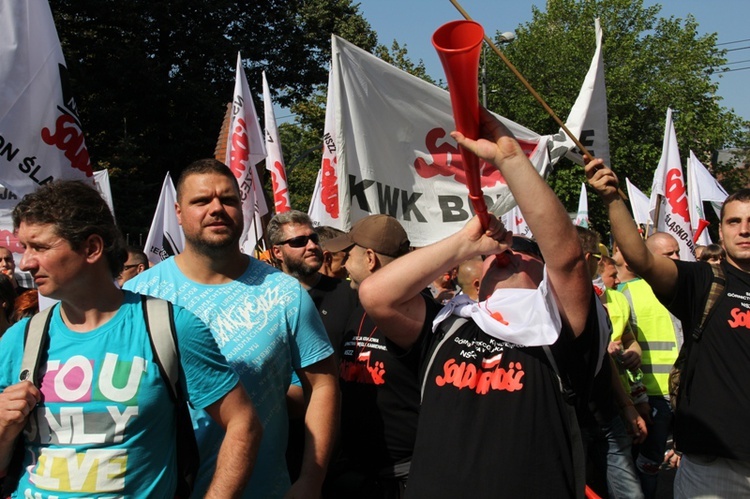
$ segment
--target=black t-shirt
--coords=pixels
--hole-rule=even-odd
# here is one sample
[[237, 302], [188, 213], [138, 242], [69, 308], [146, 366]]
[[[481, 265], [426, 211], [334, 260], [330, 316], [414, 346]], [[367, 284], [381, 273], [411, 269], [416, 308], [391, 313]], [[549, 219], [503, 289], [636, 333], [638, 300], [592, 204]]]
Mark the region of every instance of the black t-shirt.
[[[419, 398], [418, 375], [420, 352], [419, 344], [429, 330], [428, 326], [424, 328], [416, 345], [407, 352], [388, 340], [360, 306], [351, 316], [349, 326], [343, 340], [339, 373], [342, 399], [341, 418], [341, 439], [344, 456], [354, 468], [362, 472], [375, 474], [396, 464], [407, 462], [411, 460], [419, 410]], [[430, 315], [434, 316], [440, 308], [432, 299], [424, 296]]]
[[351, 314], [359, 304], [357, 292], [350, 287], [349, 281], [333, 278], [322, 274], [319, 282], [308, 291], [319, 313], [331, 343], [340, 359], [339, 348]]
[[[565, 404], [556, 375], [541, 347], [522, 347], [496, 339], [484, 333], [473, 321], [469, 321], [441, 345], [426, 375], [425, 388], [407, 492], [409, 498], [456, 498], [575, 497], [575, 490], [571, 438]], [[563, 376], [583, 401], [587, 402], [598, 350], [598, 324], [592, 295], [591, 309], [585, 331], [575, 340], [570, 330], [563, 330], [557, 342], [550, 347]], [[445, 333], [441, 327], [430, 337], [422, 364], [426, 365]]]
[[750, 439], [745, 418], [750, 414], [750, 275], [725, 262], [721, 264], [726, 277], [724, 295], [719, 299], [698, 343], [692, 343], [692, 332], [700, 321], [713, 278], [709, 264], [677, 261], [678, 277], [675, 297], [660, 297], [667, 308], [682, 321], [686, 343], [691, 345], [688, 375], [683, 371], [674, 429], [676, 446], [683, 452], [705, 454], [750, 461]]

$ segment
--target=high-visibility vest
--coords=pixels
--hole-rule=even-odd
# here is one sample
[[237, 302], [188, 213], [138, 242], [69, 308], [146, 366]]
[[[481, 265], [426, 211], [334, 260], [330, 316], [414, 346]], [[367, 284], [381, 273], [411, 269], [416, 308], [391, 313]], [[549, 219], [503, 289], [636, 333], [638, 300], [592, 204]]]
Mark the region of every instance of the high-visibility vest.
[[620, 341], [630, 316], [630, 306], [625, 296], [621, 293], [615, 290], [607, 288], [604, 293], [602, 301], [606, 308], [612, 324], [612, 333], [610, 341]]
[[680, 322], [659, 302], [648, 283], [639, 278], [622, 284], [620, 291], [625, 295], [630, 304], [631, 312], [631, 322], [635, 327], [636, 338], [643, 352], [641, 369], [643, 373], [643, 382], [649, 396], [664, 396], [669, 394], [668, 379], [669, 373], [679, 353], [678, 334], [681, 330]]

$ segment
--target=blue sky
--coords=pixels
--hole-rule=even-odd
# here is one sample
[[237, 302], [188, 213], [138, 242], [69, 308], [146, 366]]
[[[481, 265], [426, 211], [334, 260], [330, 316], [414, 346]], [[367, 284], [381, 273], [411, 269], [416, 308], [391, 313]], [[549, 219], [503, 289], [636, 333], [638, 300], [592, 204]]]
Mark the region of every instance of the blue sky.
[[[406, 44], [410, 58], [414, 61], [423, 60], [429, 74], [437, 80], [446, 79], [435, 51], [430, 42], [433, 32], [442, 24], [462, 17], [449, 0], [360, 0], [360, 10], [378, 34], [379, 43], [390, 46], [394, 38], [402, 45]], [[685, 18], [689, 14], [693, 14], [699, 25], [699, 33], [718, 33], [718, 44], [750, 39], [750, 0], [672, 0], [660, 2], [645, 0], [645, 5], [662, 4], [661, 16]], [[482, 24], [487, 33], [514, 31], [517, 26], [532, 20], [532, 5], [544, 10], [546, 0], [461, 0], [461, 4], [470, 16]], [[721, 105], [727, 108], [733, 108], [740, 117], [750, 121], [750, 99], [747, 92], [750, 87], [750, 69], [726, 72], [718, 79], [719, 85], [718, 95], [723, 98]], [[727, 56], [731, 68], [750, 67], [750, 49], [730, 51]], [[721, 45], [727, 49], [745, 47], [750, 47], [750, 40], [743, 43]], [[581, 81], [588, 68], [581, 68]]]

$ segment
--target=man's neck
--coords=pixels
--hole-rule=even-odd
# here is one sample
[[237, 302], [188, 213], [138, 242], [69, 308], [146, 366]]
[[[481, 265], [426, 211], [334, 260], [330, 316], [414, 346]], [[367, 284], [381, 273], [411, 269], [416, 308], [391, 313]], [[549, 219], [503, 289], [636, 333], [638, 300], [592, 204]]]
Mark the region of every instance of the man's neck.
[[318, 272], [314, 272], [313, 274], [306, 276], [294, 276], [299, 281], [303, 288], [307, 290], [314, 288], [318, 284], [323, 275]]
[[746, 273], [750, 273], [750, 262], [738, 261], [734, 259], [727, 255], [726, 260], [729, 264], [742, 271]]
[[191, 280], [204, 284], [224, 284], [236, 280], [245, 272], [250, 263], [249, 256], [242, 253], [238, 247], [229, 249], [221, 254], [215, 254], [209, 255], [198, 251], [187, 244], [185, 250], [175, 257], [175, 262], [182, 273]]
[[[106, 278], [94, 287], [87, 287], [79, 293], [73, 293], [61, 300], [61, 315], [67, 327], [76, 332], [87, 332], [103, 325], [116, 315], [124, 300], [124, 292], [117, 288], [112, 280]], [[95, 294], [90, 291], [96, 289]]]

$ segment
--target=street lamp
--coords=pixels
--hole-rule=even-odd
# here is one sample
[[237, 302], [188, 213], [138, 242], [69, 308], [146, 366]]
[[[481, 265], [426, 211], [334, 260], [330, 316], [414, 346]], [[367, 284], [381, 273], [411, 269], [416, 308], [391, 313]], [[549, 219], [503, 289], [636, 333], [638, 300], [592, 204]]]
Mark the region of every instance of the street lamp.
[[[486, 74], [486, 51], [487, 43], [484, 41], [482, 51], [482, 57], [483, 61], [481, 74], [482, 86], [482, 103], [483, 107], [487, 108], [487, 92], [486, 85], [487, 81]], [[507, 44], [515, 39], [515, 34], [512, 32], [505, 32], [498, 36], [497, 42], [501, 44]]]

